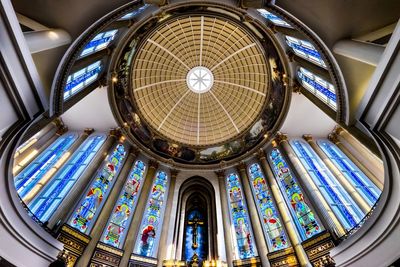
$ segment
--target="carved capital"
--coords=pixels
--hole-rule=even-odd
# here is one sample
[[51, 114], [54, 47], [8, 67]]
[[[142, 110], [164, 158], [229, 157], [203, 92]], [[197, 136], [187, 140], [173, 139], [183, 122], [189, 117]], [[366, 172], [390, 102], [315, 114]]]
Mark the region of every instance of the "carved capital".
[[244, 171], [245, 173], [247, 166], [247, 164], [246, 163], [242, 161], [243, 162], [240, 162], [237, 166], [237, 170], [240, 172]]
[[263, 149], [259, 149], [256, 153], [257, 158], [260, 160], [264, 159], [262, 158], [266, 159], [266, 157], [265, 153]]
[[343, 131], [344, 133], [344, 130], [341, 126], [337, 125], [336, 125], [333, 131], [333, 133], [337, 133], [335, 134], [340, 135]]
[[140, 151], [137, 147], [130, 147], [129, 151], [129, 155], [130, 154], [136, 157], [137, 156], [139, 155]]
[[148, 165], [149, 163], [149, 168], [157, 169], [159, 165], [157, 161], [153, 160], [149, 160]]
[[215, 171], [215, 172], [218, 177], [219, 178], [224, 179], [225, 177], [225, 170], [217, 170], [219, 171]]
[[296, 93], [301, 94], [301, 85], [296, 81], [294, 81], [293, 84], [292, 89], [293, 93]]
[[179, 170], [175, 169], [170, 169], [171, 178], [176, 178], [179, 173]]
[[84, 134], [89, 135], [93, 133], [94, 131], [94, 129], [92, 128], [85, 128], [84, 130]]
[[64, 124], [61, 118], [56, 118], [53, 122], [55, 125], [57, 129], [56, 132], [57, 135], [61, 135], [67, 132], [68, 131], [68, 127], [64, 125]]
[[303, 136], [303, 140], [304, 139], [308, 142], [312, 142], [313, 140], [312, 135], [308, 134], [304, 134]]
[[109, 135], [111, 136], [115, 136], [117, 138], [121, 137], [121, 133], [120, 128], [112, 128], [111, 130], [110, 128]]
[[334, 132], [330, 133], [328, 136], [328, 140], [329, 140], [335, 144], [336, 144], [340, 143], [338, 135]]
[[287, 142], [288, 139], [287, 134], [285, 134], [278, 132], [276, 135], [275, 139], [274, 139], [275, 141], [278, 145], [285, 141]]

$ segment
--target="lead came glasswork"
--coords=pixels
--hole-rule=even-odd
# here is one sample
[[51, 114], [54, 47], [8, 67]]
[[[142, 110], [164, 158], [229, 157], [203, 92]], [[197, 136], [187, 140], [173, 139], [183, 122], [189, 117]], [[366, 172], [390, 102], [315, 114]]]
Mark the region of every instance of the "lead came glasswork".
[[315, 75], [311, 72], [307, 70], [302, 67], [300, 67], [297, 73], [303, 87], [309, 91], [324, 102], [331, 108], [336, 111], [337, 107], [337, 102], [336, 104], [337, 99], [335, 90], [334, 86], [321, 78]]
[[105, 135], [99, 134], [101, 135], [92, 135], [82, 144], [78, 150], [59, 172], [55, 176], [43, 190], [28, 206], [38, 219], [43, 222], [47, 221], [58, 207], [68, 192], [74, 185], [86, 168], [91, 162], [95, 155], [106, 139]]
[[121, 168], [126, 156], [126, 151], [124, 145], [118, 144], [101, 169], [96, 175], [86, 195], [72, 216], [69, 223], [71, 226], [83, 233], [87, 233], [91, 226], [98, 212], [97, 211], [101, 209], [104, 201], [107, 197], [114, 180]]
[[284, 20], [278, 16], [264, 9], [257, 9], [257, 10], [262, 16], [270, 21], [274, 24], [278, 26], [281, 26], [289, 28], [293, 28], [291, 25]]
[[321, 148], [333, 162], [336, 166], [343, 174], [352, 184], [368, 203], [372, 207], [377, 201], [381, 193], [380, 189], [349, 159], [336, 145], [331, 142], [327, 140], [318, 140], [317, 143]]
[[296, 139], [289, 142], [291, 144], [296, 154], [300, 159], [301, 162], [308, 172], [333, 210], [335, 214], [346, 229], [348, 230], [356, 226], [360, 222], [363, 217], [363, 213], [350, 196], [327, 168], [325, 165], [305, 141]]
[[249, 220], [249, 216], [243, 195], [240, 181], [238, 175], [233, 172], [226, 177], [226, 181], [229, 200], [231, 221], [232, 221], [234, 228], [237, 247], [240, 259], [245, 259], [253, 257], [257, 254], [254, 245], [254, 241]]
[[318, 222], [314, 214], [310, 208], [309, 205], [304, 198], [302, 191], [285, 160], [278, 149], [275, 148], [270, 152], [269, 157], [270, 163], [286, 202], [293, 217], [297, 228], [303, 241], [321, 232], [323, 228]]
[[286, 41], [287, 43], [292, 49], [295, 54], [312, 62], [313, 63], [325, 68], [326, 68], [326, 65], [322, 58], [320, 54], [310, 42], [303, 40], [298, 39], [290, 36], [286, 36]]
[[103, 32], [98, 34], [88, 43], [86, 45], [80, 55], [80, 57], [84, 57], [90, 54], [94, 53], [103, 49], [107, 47], [114, 39], [118, 31], [119, 30], [111, 30], [109, 31]]
[[98, 77], [98, 76], [102, 69], [102, 65], [100, 60], [99, 60], [80, 70], [68, 76], [66, 85], [64, 89], [64, 101], [69, 99], [71, 97], [79, 92], [90, 84], [94, 82]]
[[273, 201], [269, 190], [267, 186], [265, 178], [259, 164], [255, 163], [249, 166], [251, 186], [258, 210], [259, 214], [262, 219], [262, 223], [265, 234], [267, 238], [269, 251], [275, 251], [289, 247], [289, 242], [277, 212], [276, 207]]
[[17, 191], [20, 197], [23, 198], [27, 195], [34, 186], [39, 183], [49, 170], [54, 167], [57, 162], [67, 151], [76, 140], [78, 138], [78, 134], [74, 133], [66, 133], [58, 138], [53, 144], [42, 153], [20, 173], [16, 177], [14, 181]]
[[126, 20], [131, 19], [137, 15], [143, 12], [143, 11], [150, 5], [146, 4], [142, 6], [136, 10], [128, 13], [121, 17], [119, 20]]
[[156, 178], [153, 184], [152, 190], [151, 190], [148, 202], [140, 228], [139, 236], [137, 240], [135, 252], [140, 255], [150, 257], [155, 257], [156, 250], [161, 232], [161, 225], [163, 218], [165, 198], [167, 193], [168, 177], [164, 171], [160, 171], [156, 173]]
[[123, 189], [122, 190], [110, 219], [104, 231], [102, 241], [103, 242], [112, 246], [116, 247], [121, 248], [125, 238], [127, 230], [126, 229], [132, 219], [134, 211], [136, 207], [138, 197], [141, 190], [141, 186], [143, 181], [145, 169], [146, 165], [141, 161], [137, 160], [134, 165], [131, 172], [128, 177]]

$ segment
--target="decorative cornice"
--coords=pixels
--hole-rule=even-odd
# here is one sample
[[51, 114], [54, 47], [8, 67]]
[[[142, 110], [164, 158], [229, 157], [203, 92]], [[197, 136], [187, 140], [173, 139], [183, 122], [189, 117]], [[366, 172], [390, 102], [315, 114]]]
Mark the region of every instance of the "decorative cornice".
[[219, 177], [217, 178], [223, 178], [224, 180], [225, 176], [225, 170], [218, 170], [216, 172], [215, 170], [215, 174]]
[[120, 128], [111, 128], [109, 132], [110, 137], [111, 136], [116, 136], [114, 137], [119, 138], [121, 136], [121, 132]]
[[333, 131], [333, 133], [337, 133], [335, 134], [339, 135], [343, 132], [345, 131], [341, 126], [337, 125], [336, 125]]
[[239, 162], [239, 163], [236, 167], [239, 172], [246, 171], [247, 167], [247, 164], [246, 163], [242, 161], [243, 162]]
[[93, 133], [94, 131], [94, 129], [92, 128], [85, 128], [84, 130], [84, 134], [89, 135]]
[[334, 132], [330, 133], [328, 136], [328, 140], [329, 140], [335, 144], [341, 143], [340, 142], [338, 135]]
[[278, 132], [276, 135], [275, 139], [274, 139], [277, 143], [278, 145], [285, 141], [287, 142], [288, 138], [287, 134], [285, 134]]
[[58, 117], [59, 118], [56, 118], [53, 122], [55, 125], [57, 129], [56, 132], [57, 135], [61, 135], [67, 132], [68, 131], [68, 127], [63, 123], [62, 119]]
[[308, 142], [312, 142], [313, 140], [312, 135], [308, 134], [305, 134], [302, 136], [303, 138], [304, 139]]
[[170, 169], [171, 178], [176, 178], [179, 172], [179, 170], [175, 169]]
[[139, 155], [140, 151], [137, 147], [132, 146], [131, 148], [130, 146], [129, 153], [130, 154], [136, 157], [137, 156]]
[[264, 159], [262, 158], [266, 159], [266, 157], [265, 153], [263, 149], [259, 149], [256, 153], [257, 158], [260, 160]]
[[159, 164], [157, 161], [153, 160], [149, 160], [148, 164], [149, 166], [149, 168], [156, 169], [158, 168]]
[[103, 250], [111, 253], [122, 257], [123, 255], [123, 251], [119, 249], [109, 246], [103, 243], [98, 243], [96, 247]]

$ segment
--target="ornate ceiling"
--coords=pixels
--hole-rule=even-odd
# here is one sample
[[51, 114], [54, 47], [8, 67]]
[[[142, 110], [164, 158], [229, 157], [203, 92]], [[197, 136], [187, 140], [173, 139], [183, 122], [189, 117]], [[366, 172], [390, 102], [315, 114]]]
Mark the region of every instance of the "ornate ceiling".
[[132, 64], [132, 96], [142, 117], [150, 127], [161, 135], [173, 141], [186, 145], [205, 146], [220, 144], [238, 136], [250, 127], [260, 116], [269, 93], [269, 69], [262, 47], [249, 31], [232, 21], [218, 17], [207, 15], [188, 15], [169, 20], [160, 25], [145, 37], [137, 51]]

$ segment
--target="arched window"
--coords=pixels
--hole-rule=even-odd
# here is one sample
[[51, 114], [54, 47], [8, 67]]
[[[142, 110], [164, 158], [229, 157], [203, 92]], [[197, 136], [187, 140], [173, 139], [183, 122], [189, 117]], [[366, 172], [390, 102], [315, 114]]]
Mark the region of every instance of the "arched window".
[[164, 215], [165, 205], [166, 200], [168, 191], [168, 175], [163, 171], [158, 171], [149, 196], [147, 206], [141, 223], [140, 230], [136, 243], [136, 248], [134, 252], [142, 256], [151, 257], [155, 257], [158, 247], [159, 240], [161, 233], [162, 223]]
[[29, 203], [28, 207], [32, 212], [40, 221], [44, 222], [49, 219], [82, 174], [95, 156], [97, 152], [103, 144], [106, 138], [106, 136], [102, 134], [94, 134], [89, 137], [78, 149], [72, 156], [70, 160], [64, 165], [60, 171], [56, 173], [54, 177], [38, 195]]
[[293, 28], [291, 25], [284, 20], [278, 16], [264, 9], [257, 9], [257, 10], [262, 16], [270, 21], [274, 24], [278, 26], [286, 27], [289, 28]]
[[240, 259], [245, 259], [253, 257], [256, 255], [256, 250], [248, 213], [243, 193], [242, 188], [238, 175], [234, 173], [230, 173], [226, 178], [227, 191], [229, 200], [231, 222], [232, 222], [235, 233], [236, 244], [238, 254]]
[[67, 151], [76, 140], [78, 138], [78, 134], [74, 133], [67, 133], [62, 135], [22, 171], [16, 176], [14, 181], [16, 189], [19, 195], [22, 199], [28, 195], [35, 185], [42, 181], [45, 176], [66, 153]]
[[84, 197], [71, 217], [69, 224], [76, 229], [83, 233], [87, 233], [92, 226], [108, 195], [114, 183], [115, 178], [118, 174], [122, 166], [126, 156], [126, 150], [123, 144], [117, 144], [117, 145], [102, 167], [97, 173], [88, 190]]
[[302, 239], [305, 240], [321, 232], [323, 228], [318, 221], [316, 217], [311, 209], [309, 204], [304, 197], [303, 193], [287, 163], [278, 149], [274, 148], [269, 154], [269, 160], [276, 179], [277, 180], [281, 191], [288, 206], [296, 225]]
[[316, 49], [310, 42], [303, 40], [298, 39], [290, 36], [286, 36], [286, 41], [287, 43], [292, 49], [295, 54], [309, 61], [322, 67], [326, 68], [326, 64], [323, 60], [320, 54]]
[[118, 31], [119, 30], [110, 30], [98, 34], [88, 43], [85, 46], [82, 51], [80, 55], [81, 58], [101, 50], [107, 47], [115, 37]]
[[336, 94], [334, 86], [321, 78], [315, 75], [311, 72], [302, 67], [300, 67], [297, 73], [297, 75], [303, 87], [320, 99], [325, 103], [331, 108], [336, 111], [337, 107]]
[[100, 60], [99, 60], [80, 70], [68, 76], [66, 85], [64, 89], [64, 101], [67, 100], [74, 95], [95, 81], [98, 77], [98, 76], [102, 69], [102, 65]]
[[142, 161], [138, 160], [135, 163], [131, 171], [119, 196], [118, 200], [116, 204], [109, 220], [103, 234], [102, 241], [103, 242], [112, 246], [116, 247], [121, 248], [127, 233], [127, 227], [129, 227], [135, 209], [137, 204], [137, 199], [140, 193], [144, 176], [145, 169], [146, 165]]
[[356, 166], [336, 145], [331, 142], [327, 140], [318, 140], [317, 143], [326, 154], [333, 162], [335, 165], [350, 182], [367, 202], [371, 207], [375, 204], [381, 194], [381, 190]]
[[142, 6], [136, 10], [128, 13], [121, 17], [119, 20], [127, 20], [131, 19], [137, 15], [143, 12], [143, 11], [150, 5], [146, 4]]
[[322, 161], [305, 141], [296, 139], [289, 141], [299, 159], [318, 187], [339, 220], [347, 230], [348, 230], [354, 227], [360, 222], [363, 217], [363, 213], [351, 197], [328, 169]]
[[262, 223], [268, 246], [270, 252], [276, 251], [282, 249], [288, 248], [290, 245], [280, 219], [275, 205], [269, 190], [263, 173], [261, 169], [259, 164], [255, 163], [249, 166], [250, 179], [253, 196], [255, 200]]

